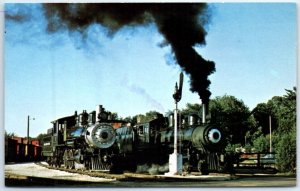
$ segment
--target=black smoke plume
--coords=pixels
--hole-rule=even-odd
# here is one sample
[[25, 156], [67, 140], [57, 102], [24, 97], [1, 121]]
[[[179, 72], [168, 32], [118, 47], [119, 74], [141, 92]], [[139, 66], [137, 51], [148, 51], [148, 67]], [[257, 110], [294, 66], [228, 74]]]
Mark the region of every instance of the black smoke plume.
[[26, 20], [26, 17], [22, 16], [24, 15], [18, 14], [13, 15], [11, 14], [5, 13], [5, 19], [17, 22], [22, 22]]
[[197, 92], [202, 100], [202, 102], [207, 104], [211, 94], [209, 90], [210, 81], [208, 80], [208, 76], [215, 71], [215, 66], [214, 62], [205, 60], [195, 51], [194, 46], [199, 45], [204, 45], [206, 32], [204, 26], [209, 22], [209, 12], [206, 4], [202, 3], [102, 3], [96, 4], [92, 3], [90, 4], [43, 4], [44, 12], [48, 20], [48, 32], [54, 32], [63, 29], [67, 29], [71, 31], [78, 31], [83, 32], [92, 24], [100, 24], [105, 27], [113, 34], [119, 29], [126, 26], [133, 27], [139, 25], [144, 25], [153, 22], [157, 25], [159, 31], [164, 36], [167, 43], [170, 44], [175, 55], [177, 62], [181, 67], [190, 77], [191, 92]]

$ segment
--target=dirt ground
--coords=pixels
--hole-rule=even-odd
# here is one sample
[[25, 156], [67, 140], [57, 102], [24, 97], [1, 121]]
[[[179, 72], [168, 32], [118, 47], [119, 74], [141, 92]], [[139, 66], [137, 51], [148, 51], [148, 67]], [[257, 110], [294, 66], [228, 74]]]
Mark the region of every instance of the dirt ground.
[[211, 187], [296, 187], [296, 176], [264, 175], [265, 174], [256, 175], [251, 175], [239, 174], [229, 179], [226, 175], [222, 178], [217, 179], [208, 177], [200, 177], [197, 179], [175, 178], [177, 179], [144, 179], [136, 178], [119, 180], [108, 178], [93, 177], [76, 173], [71, 173], [58, 170], [49, 169], [32, 163], [25, 163], [21, 164], [15, 164], [5, 165], [5, 186], [10, 187], [87, 187], [144, 187], [163, 188], [184, 187], [188, 188]]

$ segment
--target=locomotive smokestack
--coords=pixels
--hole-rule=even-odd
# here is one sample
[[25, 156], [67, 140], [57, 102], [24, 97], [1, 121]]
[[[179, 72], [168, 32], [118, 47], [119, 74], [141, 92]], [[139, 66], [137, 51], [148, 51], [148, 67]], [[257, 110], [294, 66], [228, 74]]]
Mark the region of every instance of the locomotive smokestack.
[[98, 105], [97, 107], [96, 105], [96, 121], [100, 121], [101, 117], [101, 115], [100, 117], [102, 110], [103, 112], [103, 106], [102, 105]]

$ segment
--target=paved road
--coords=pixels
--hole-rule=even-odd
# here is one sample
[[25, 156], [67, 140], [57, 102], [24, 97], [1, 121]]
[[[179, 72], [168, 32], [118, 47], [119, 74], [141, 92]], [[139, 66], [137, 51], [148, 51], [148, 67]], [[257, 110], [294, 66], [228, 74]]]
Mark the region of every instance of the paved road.
[[[158, 182], [158, 181], [153, 182], [149, 181], [141, 181], [119, 182], [115, 182], [108, 184], [103, 184], [100, 186], [111, 187], [147, 187], [162, 188], [185, 187], [191, 188], [212, 187], [255, 187], [296, 187], [296, 177], [278, 176], [239, 176], [238, 179], [231, 180], [213, 181], [162, 181]], [[88, 187], [99, 187], [99, 185], [95, 184], [89, 184]]]
[[12, 186], [16, 187], [25, 186], [42, 186], [75, 187], [150, 187], [156, 187], [154, 188], [169, 187], [296, 187], [296, 178], [294, 177], [271, 175], [258, 175], [254, 176], [244, 175], [239, 175], [237, 179], [231, 180], [226, 179], [217, 181], [212, 179], [184, 180], [177, 179], [175, 180], [170, 179], [161, 181], [143, 181], [139, 180], [131, 181], [118, 181], [113, 179], [99, 178], [82, 175], [75, 173], [69, 173], [57, 170], [52, 170], [30, 163], [26, 163], [22, 164], [5, 165], [5, 175], [6, 177], [5, 182], [6, 186]]

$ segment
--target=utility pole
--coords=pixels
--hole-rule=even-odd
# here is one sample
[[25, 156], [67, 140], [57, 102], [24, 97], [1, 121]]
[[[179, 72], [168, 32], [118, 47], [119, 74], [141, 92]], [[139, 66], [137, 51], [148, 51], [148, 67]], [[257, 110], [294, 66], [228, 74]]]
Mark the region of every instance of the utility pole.
[[30, 122], [29, 124], [30, 117], [28, 114], [27, 125], [27, 145], [29, 145], [29, 126]]
[[269, 123], [270, 137], [270, 149], [269, 151], [271, 154], [272, 150], [272, 128], [271, 119], [271, 115], [269, 115]]
[[[30, 122], [29, 123], [30, 119], [30, 117], [28, 114], [27, 123], [27, 154], [29, 158], [29, 145], [30, 141], [29, 138], [30, 140], [29, 136]], [[32, 120], [35, 120], [35, 118], [32, 118]]]

